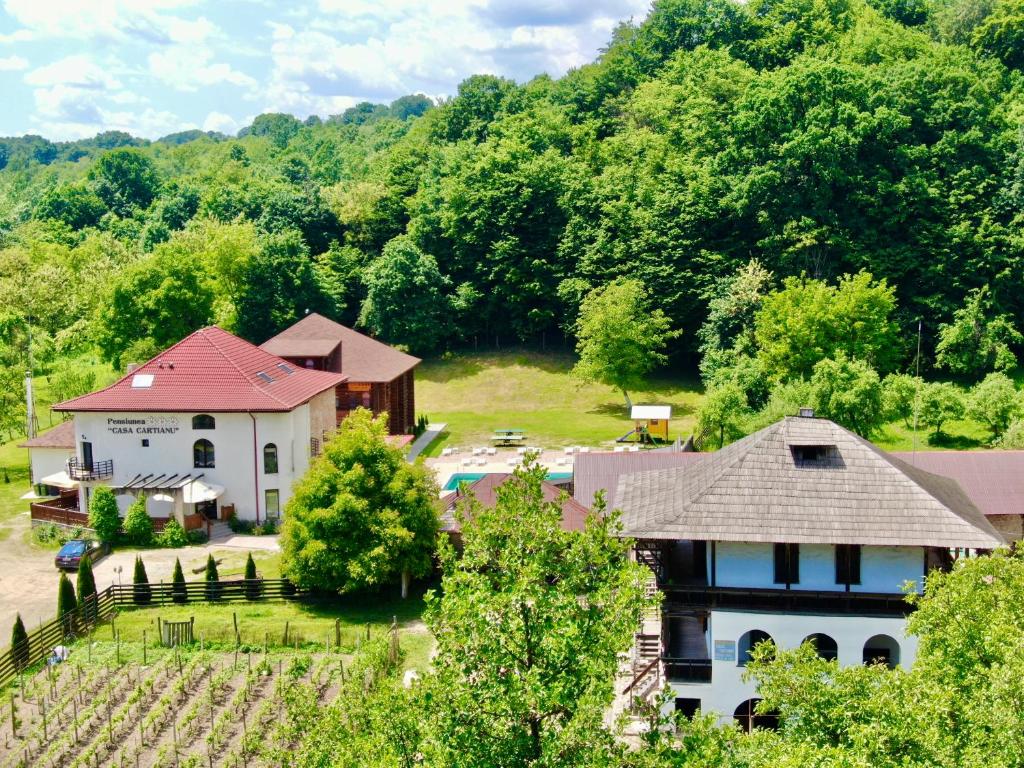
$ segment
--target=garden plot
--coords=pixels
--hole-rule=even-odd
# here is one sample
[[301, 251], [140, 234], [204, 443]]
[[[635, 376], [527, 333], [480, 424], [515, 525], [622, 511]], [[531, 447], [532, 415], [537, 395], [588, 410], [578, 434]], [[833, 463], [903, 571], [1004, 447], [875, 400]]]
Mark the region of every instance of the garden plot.
[[[28, 671], [4, 691], [0, 711], [0, 768], [134, 766], [141, 768], [197, 768], [201, 766], [289, 766], [314, 726], [322, 707], [335, 700], [353, 663], [360, 670], [359, 679], [348, 678], [351, 685], [364, 685], [360, 655], [335, 652], [224, 652], [195, 647], [178, 649], [146, 648], [144, 660], [142, 645], [105, 643], [75, 646], [69, 662]], [[398, 661], [397, 631], [377, 639], [393, 648], [390, 667]]]

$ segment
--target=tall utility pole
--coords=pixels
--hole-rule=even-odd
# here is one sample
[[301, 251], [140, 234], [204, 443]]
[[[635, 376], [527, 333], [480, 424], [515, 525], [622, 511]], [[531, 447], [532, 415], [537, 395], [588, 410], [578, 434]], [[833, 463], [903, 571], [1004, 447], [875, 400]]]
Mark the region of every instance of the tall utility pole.
[[918, 329], [915, 384], [917, 390], [915, 395], [913, 437], [912, 464], [916, 465], [917, 438], [919, 406], [921, 385], [920, 372], [921, 342], [922, 322], [919, 317], [918, 325]]
[[34, 405], [33, 374], [32, 340], [31, 329], [31, 318], [26, 318], [28, 370], [25, 375], [26, 421], [26, 434], [29, 439], [36, 437], [38, 426], [38, 422]]

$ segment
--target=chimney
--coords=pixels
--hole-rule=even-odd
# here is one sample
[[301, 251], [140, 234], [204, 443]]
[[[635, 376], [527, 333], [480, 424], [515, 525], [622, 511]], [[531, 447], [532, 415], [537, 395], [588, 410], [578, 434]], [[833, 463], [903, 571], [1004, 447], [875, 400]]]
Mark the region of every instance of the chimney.
[[134, 362], [126, 364], [126, 374], [130, 374], [139, 368], [139, 364]]

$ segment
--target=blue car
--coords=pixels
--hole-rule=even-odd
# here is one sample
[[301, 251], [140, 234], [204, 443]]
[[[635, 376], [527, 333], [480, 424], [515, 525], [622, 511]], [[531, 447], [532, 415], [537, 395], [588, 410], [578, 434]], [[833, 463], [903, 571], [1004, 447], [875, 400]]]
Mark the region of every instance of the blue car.
[[106, 547], [99, 541], [87, 539], [75, 539], [67, 542], [62, 546], [55, 558], [55, 564], [58, 569], [65, 570], [76, 570], [84, 557], [91, 562], [95, 562], [106, 553]]

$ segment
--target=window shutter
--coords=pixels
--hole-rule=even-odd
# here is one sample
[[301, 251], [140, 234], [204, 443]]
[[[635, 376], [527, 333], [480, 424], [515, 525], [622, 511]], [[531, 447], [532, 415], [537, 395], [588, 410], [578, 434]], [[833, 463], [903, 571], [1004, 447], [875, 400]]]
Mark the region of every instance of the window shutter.
[[787, 553], [785, 544], [774, 544], [774, 582], [777, 584], [783, 584], [787, 583]]
[[861, 545], [849, 545], [849, 584], [861, 584]]
[[798, 584], [800, 580], [799, 565], [799, 544], [792, 544], [788, 546], [788, 554], [789, 576], [787, 583], [792, 584]]

